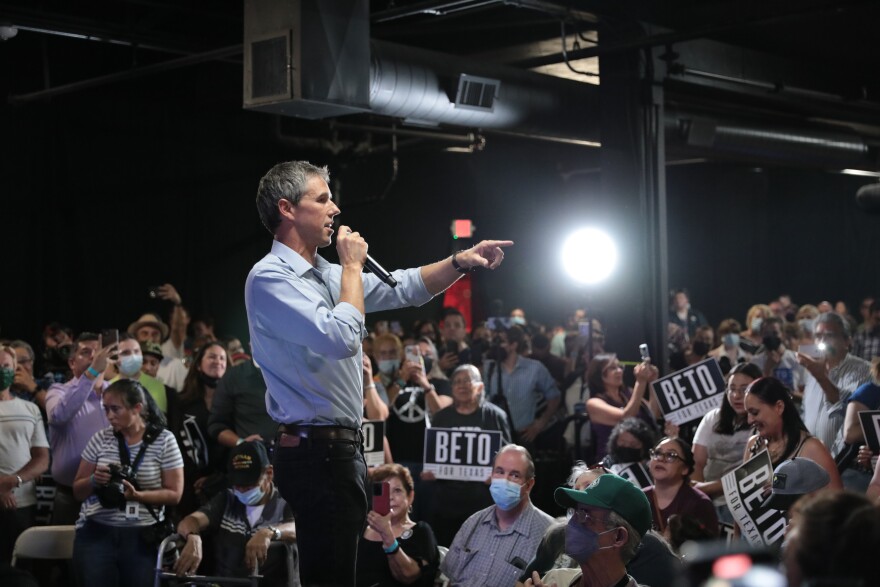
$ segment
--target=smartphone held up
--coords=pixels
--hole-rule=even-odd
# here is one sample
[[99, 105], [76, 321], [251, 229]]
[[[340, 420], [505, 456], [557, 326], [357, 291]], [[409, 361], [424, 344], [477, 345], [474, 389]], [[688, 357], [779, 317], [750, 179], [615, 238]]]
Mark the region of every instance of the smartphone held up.
[[372, 510], [383, 516], [387, 515], [390, 511], [390, 484], [387, 480], [383, 482], [373, 483]]

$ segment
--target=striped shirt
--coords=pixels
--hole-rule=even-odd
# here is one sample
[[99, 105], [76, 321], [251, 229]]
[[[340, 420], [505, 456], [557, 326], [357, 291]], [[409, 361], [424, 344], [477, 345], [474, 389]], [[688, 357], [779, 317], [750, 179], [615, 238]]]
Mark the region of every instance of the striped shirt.
[[818, 381], [806, 370], [805, 376], [806, 380], [803, 403], [805, 425], [810, 433], [820, 439], [835, 457], [843, 447], [843, 425], [845, 414], [845, 406], [850, 396], [859, 386], [870, 379], [870, 363], [849, 353], [839, 365], [829, 370], [828, 375], [829, 379], [839, 390], [839, 400], [833, 403], [828, 400]]
[[[163, 429], [156, 439], [147, 446], [140, 464], [136, 471], [138, 484], [141, 490], [161, 489], [162, 485], [161, 476], [162, 471], [183, 468], [183, 460], [173, 433]], [[87, 519], [110, 526], [148, 526], [156, 522], [144, 504], [139, 504], [138, 520], [127, 520], [124, 511], [102, 507], [96, 494], [92, 493], [83, 504], [76, 524], [79, 529]], [[119, 445], [112, 428], [108, 427], [96, 433], [87, 444], [82, 456], [83, 460], [94, 465], [120, 464]], [[130, 458], [133, 465], [143, 442], [139, 442], [129, 446]], [[160, 519], [164, 518], [164, 506], [152, 506]]]

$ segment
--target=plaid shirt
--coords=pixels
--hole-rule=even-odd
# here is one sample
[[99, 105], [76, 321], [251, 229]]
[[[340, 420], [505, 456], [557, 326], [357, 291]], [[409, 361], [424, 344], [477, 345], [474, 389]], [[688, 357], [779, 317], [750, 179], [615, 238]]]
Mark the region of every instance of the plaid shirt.
[[853, 338], [853, 354], [865, 360], [870, 361], [875, 357], [880, 355], [880, 327], [875, 327], [872, 331], [864, 330], [859, 331]]
[[546, 530], [554, 522], [552, 518], [529, 502], [513, 525], [505, 530], [499, 528], [493, 505], [474, 514], [468, 518], [456, 535], [441, 565], [441, 570], [449, 579], [452, 587], [509, 587], [513, 585], [527, 564], [534, 556]]

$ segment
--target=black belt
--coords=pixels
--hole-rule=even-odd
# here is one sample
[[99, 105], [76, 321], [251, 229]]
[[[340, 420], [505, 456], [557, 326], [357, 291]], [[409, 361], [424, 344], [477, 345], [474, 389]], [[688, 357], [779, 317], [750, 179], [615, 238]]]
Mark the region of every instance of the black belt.
[[362, 432], [359, 430], [335, 426], [304, 425], [296, 424], [281, 424], [278, 429], [277, 445], [284, 448], [290, 448], [300, 446], [304, 440], [311, 441], [341, 441], [357, 443], [362, 443]]

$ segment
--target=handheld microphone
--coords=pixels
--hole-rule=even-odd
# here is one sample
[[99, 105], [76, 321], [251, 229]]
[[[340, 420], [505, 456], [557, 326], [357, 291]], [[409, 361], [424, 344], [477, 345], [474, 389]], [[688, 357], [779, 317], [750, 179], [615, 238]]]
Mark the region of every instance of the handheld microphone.
[[382, 281], [389, 286], [393, 288], [397, 286], [398, 283], [391, 274], [370, 256], [366, 255], [365, 267], [368, 269]]

